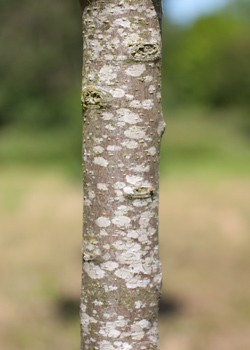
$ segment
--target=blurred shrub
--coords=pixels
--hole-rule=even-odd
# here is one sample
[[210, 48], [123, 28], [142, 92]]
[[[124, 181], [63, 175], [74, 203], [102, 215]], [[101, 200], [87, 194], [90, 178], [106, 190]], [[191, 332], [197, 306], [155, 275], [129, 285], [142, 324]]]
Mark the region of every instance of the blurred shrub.
[[0, 14], [1, 47], [0, 70], [1, 79], [0, 88], [0, 125], [14, 124], [24, 125], [35, 128], [44, 128], [67, 123], [74, 115], [70, 113], [65, 113], [64, 98], [77, 89], [80, 104], [81, 64], [81, 30], [80, 9], [77, 1], [57, 0], [51, 2], [47, 0], [39, 1], [26, 0], [22, 1], [14, 0], [10, 2], [4, 2]]

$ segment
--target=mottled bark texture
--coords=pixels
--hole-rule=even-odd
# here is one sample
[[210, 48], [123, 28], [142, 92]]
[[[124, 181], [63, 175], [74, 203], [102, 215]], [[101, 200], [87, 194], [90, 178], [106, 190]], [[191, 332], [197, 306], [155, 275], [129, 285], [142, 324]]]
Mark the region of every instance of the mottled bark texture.
[[161, 10], [160, 0], [102, 0], [91, 1], [83, 0], [82, 5], [83, 39], [83, 85], [82, 92], [83, 126], [84, 211], [83, 240], [83, 257], [81, 307], [81, 350], [158, 350], [158, 303], [161, 285], [161, 271], [158, 246], [158, 222], [159, 156], [160, 142], [164, 127], [161, 108], [161, 32], [160, 28]]

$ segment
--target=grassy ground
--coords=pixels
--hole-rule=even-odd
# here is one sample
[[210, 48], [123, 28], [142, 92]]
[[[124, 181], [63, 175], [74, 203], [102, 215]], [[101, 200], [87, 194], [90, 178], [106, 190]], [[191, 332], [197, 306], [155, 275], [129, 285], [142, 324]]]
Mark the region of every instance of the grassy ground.
[[[249, 274], [250, 270], [250, 156], [248, 139], [242, 136], [241, 122], [226, 124], [214, 118], [205, 122], [197, 116], [191, 120], [180, 114], [167, 122], [167, 134], [163, 141], [160, 211], [160, 238], [163, 273], [163, 292], [160, 313], [161, 350], [245, 350], [250, 348], [250, 300], [249, 296], [250, 284]], [[32, 144], [28, 136], [18, 147], [18, 133], [13, 141], [19, 153], [18, 161], [15, 160], [15, 148], [10, 136], [0, 140], [0, 156], [3, 160], [0, 175], [0, 245], [1, 249], [0, 260], [1, 285], [0, 294], [0, 349], [10, 350], [79, 349], [78, 307], [80, 286], [82, 187], [78, 176], [69, 176], [70, 171], [66, 171], [65, 160], [61, 160], [55, 165], [53, 159], [46, 163], [42, 145], [42, 135], [31, 151], [27, 144]], [[40, 156], [44, 162], [34, 161], [28, 155], [22, 163], [22, 147], [28, 152], [36, 154], [35, 149], [40, 147]], [[7, 156], [7, 148], [12, 147], [12, 162]], [[53, 143], [47, 135], [47, 152]], [[79, 164], [72, 173], [81, 173]]]

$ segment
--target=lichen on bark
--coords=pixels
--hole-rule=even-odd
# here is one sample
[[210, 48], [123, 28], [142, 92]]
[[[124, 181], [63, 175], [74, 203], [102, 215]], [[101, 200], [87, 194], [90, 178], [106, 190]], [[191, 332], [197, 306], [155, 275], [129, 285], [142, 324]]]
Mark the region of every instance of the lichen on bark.
[[161, 52], [161, 5], [159, 0], [119, 0], [95, 1], [81, 0], [83, 31], [83, 54], [82, 103], [84, 124], [83, 129], [84, 214], [83, 233], [83, 256], [81, 306], [81, 350], [158, 350], [158, 303], [161, 285], [161, 270], [158, 245], [158, 224], [159, 160], [160, 142], [164, 127], [161, 109], [161, 78], [160, 74]]

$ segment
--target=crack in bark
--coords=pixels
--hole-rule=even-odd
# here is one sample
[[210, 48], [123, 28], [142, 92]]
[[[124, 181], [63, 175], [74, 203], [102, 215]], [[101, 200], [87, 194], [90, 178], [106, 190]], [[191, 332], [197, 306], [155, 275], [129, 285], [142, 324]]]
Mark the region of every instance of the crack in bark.
[[153, 201], [155, 194], [153, 190], [154, 189], [143, 187], [138, 187], [133, 190], [134, 193], [127, 194], [125, 197], [129, 200], [140, 199], [151, 198]]
[[[159, 23], [160, 31], [162, 31], [162, 1], [156, 0], [152, 0], [153, 4], [154, 7], [158, 18]], [[87, 1], [89, 0], [85, 0]]]

